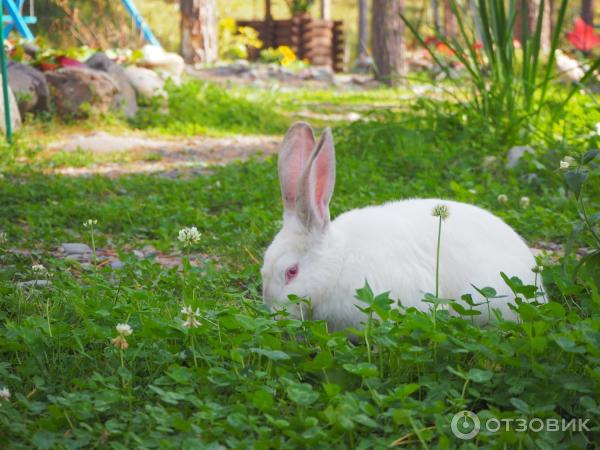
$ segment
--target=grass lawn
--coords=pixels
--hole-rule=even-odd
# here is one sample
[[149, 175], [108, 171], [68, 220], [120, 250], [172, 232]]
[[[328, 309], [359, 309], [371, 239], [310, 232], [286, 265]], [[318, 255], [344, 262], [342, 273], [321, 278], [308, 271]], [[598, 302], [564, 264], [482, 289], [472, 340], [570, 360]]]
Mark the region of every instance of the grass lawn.
[[[382, 317], [353, 344], [343, 333], [329, 334], [325, 323], [287, 319], [275, 321], [261, 303], [260, 268], [263, 252], [281, 224], [281, 206], [275, 157], [215, 168], [206, 176], [172, 179], [139, 175], [115, 178], [48, 176], [34, 170], [36, 155], [33, 136], [60, 135], [55, 123], [34, 123], [21, 132], [16, 158], [5, 158], [0, 186], [0, 229], [8, 235], [0, 250], [0, 387], [10, 388], [10, 401], [0, 400], [0, 448], [215, 448], [362, 448], [386, 448], [393, 443], [403, 448], [593, 448], [600, 440], [600, 291], [592, 268], [575, 271], [577, 259], [541, 257], [542, 275], [552, 301], [542, 306], [519, 305], [520, 322], [497, 322], [481, 329], [469, 321], [438, 310], [435, 323], [429, 313], [389, 310], [380, 303], [370, 306]], [[549, 111], [529, 134], [508, 133], [501, 123], [486, 120], [449, 101], [418, 99], [394, 101], [398, 91], [339, 94], [299, 91], [274, 94], [195, 83], [172, 89], [170, 115], [161, 115], [158, 105], [148, 105], [133, 123], [111, 122], [106, 126], [172, 136], [283, 133], [298, 112], [306, 108], [345, 111], [361, 106], [362, 121], [335, 123], [338, 182], [332, 203], [333, 217], [351, 208], [400, 198], [439, 197], [473, 203], [493, 211], [515, 228], [533, 246], [571, 243], [575, 248], [592, 246], [586, 234], [569, 241], [579, 211], [558, 167], [566, 155], [576, 157], [599, 145], [600, 137], [591, 133], [600, 119], [600, 109], [588, 95], [577, 95], [561, 117], [552, 117]], [[464, 409], [476, 411], [481, 419], [588, 419], [589, 431], [482, 431], [474, 441], [459, 441], [450, 430], [451, 416]], [[118, 251], [124, 268], [82, 266], [52, 253], [62, 242], [92, 242], [91, 229], [82, 222], [95, 218], [93, 245]], [[184, 255], [182, 268], [165, 268], [152, 258], [138, 259], [131, 251], [149, 245], [166, 254], [181, 251], [178, 230], [195, 225], [203, 236], [189, 251], [204, 255], [199, 264], [190, 264]], [[599, 210], [600, 188], [597, 171], [591, 171], [581, 197], [591, 214]], [[514, 170], [505, 168], [507, 150], [514, 145], [530, 145], [533, 149]], [[126, 350], [112, 344], [119, 322], [132, 326]], [[198, 328], [183, 328], [182, 306], [198, 308]], [[22, 289], [17, 283], [48, 276], [51, 285]], [[49, 274], [33, 274], [33, 264], [44, 264]], [[375, 300], [363, 293], [366, 307]], [[384, 106], [365, 113], [370, 104]], [[516, 293], [526, 291], [513, 281]]]

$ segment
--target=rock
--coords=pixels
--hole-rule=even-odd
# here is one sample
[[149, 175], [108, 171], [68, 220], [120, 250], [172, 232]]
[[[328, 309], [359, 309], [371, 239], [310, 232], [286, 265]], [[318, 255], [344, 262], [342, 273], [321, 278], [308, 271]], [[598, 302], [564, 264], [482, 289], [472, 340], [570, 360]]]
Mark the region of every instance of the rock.
[[137, 95], [147, 98], [151, 98], [155, 96], [161, 96], [166, 97], [166, 93], [164, 90], [164, 80], [162, 80], [158, 74], [151, 70], [143, 67], [130, 66], [125, 68], [125, 73], [128, 80], [136, 91]]
[[92, 253], [92, 249], [87, 245], [83, 243], [63, 243], [60, 247], [64, 253], [68, 255], [79, 254]]
[[119, 91], [115, 98], [113, 107], [124, 112], [128, 118], [133, 118], [137, 112], [138, 108], [135, 91], [128, 79], [123, 68], [109, 59], [104, 53], [98, 52], [88, 59], [85, 64], [89, 67], [96, 70], [108, 73], [117, 84]]
[[121, 260], [117, 259], [116, 259], [111, 262], [111, 267], [116, 270], [124, 268], [125, 265]]
[[17, 286], [21, 288], [38, 287], [42, 287], [51, 285], [51, 282], [48, 280], [31, 280], [29, 281], [19, 282], [18, 281]]
[[26, 41], [28, 42], [23, 43], [23, 49], [26, 54], [31, 57], [35, 57], [40, 50], [40, 48], [35, 42], [31, 41]]
[[[9, 84], [8, 89], [9, 99], [11, 118], [11, 122], [13, 131], [17, 130], [21, 125], [21, 117], [18, 105], [13, 92]], [[0, 88], [0, 129], [4, 132], [6, 132], [6, 123], [4, 113], [4, 104], [3, 91], [1, 87]], [[1, 86], [2, 81], [2, 77], [0, 74], [0, 84]]]
[[507, 159], [506, 168], [513, 168], [517, 166], [522, 157], [526, 154], [534, 154], [534, 150], [529, 146], [516, 146], [509, 149], [507, 155]]
[[334, 74], [331, 68], [324, 66], [315, 66], [302, 70], [298, 75], [301, 79], [310, 80], [322, 81], [330, 83], [334, 82]]
[[146, 245], [142, 248], [142, 252], [143, 252], [145, 256], [155, 256], [159, 253], [157, 249], [151, 245]]
[[354, 66], [354, 71], [358, 73], [370, 73], [374, 66], [374, 63], [372, 58], [367, 56], [367, 57], [357, 59]]
[[91, 69], [69, 68], [65, 68], [52, 72], [47, 72], [46, 76], [58, 114], [62, 117], [82, 117], [108, 112], [115, 101], [115, 98], [119, 91], [117, 84], [107, 73]]
[[9, 85], [16, 97], [20, 113], [23, 118], [26, 114], [32, 112], [48, 111], [50, 106], [50, 95], [48, 85], [43, 73], [31, 66], [13, 61], [9, 61], [7, 66]]
[[183, 58], [177, 54], [164, 51], [161, 47], [150, 45], [145, 45], [142, 50], [143, 56], [138, 62], [139, 65], [145, 67], [153, 69], [159, 69], [166, 72], [176, 78], [180, 78], [185, 68], [185, 64]]

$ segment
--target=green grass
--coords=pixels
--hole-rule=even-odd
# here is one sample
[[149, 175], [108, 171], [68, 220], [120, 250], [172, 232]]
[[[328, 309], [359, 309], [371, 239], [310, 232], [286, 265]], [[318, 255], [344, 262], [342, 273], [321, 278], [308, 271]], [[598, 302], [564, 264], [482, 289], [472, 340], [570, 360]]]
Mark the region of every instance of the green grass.
[[[585, 271], [573, 282], [574, 260], [569, 257], [565, 267], [547, 260], [542, 275], [553, 301], [542, 307], [521, 306], [519, 323], [502, 322], [481, 328], [437, 310], [435, 327], [430, 315], [414, 311], [388, 311], [379, 299], [380, 320], [369, 331], [369, 345], [349, 343], [345, 334], [329, 334], [323, 322], [272, 319], [260, 301], [260, 257], [280, 225], [281, 214], [275, 158], [229, 165], [204, 176], [174, 180], [144, 176], [74, 178], [51, 176], [8, 166], [0, 187], [0, 229], [8, 234], [7, 248], [33, 248], [31, 257], [0, 251], [0, 385], [9, 387], [13, 397], [0, 405], [0, 447], [15, 448], [319, 448], [383, 448], [403, 437], [403, 448], [593, 448], [599, 438], [600, 291]], [[351, 208], [400, 198], [437, 196], [474, 203], [494, 211], [532, 243], [541, 240], [565, 243], [576, 215], [576, 206], [557, 168], [564, 155], [575, 155], [598, 145], [599, 137], [585, 137], [600, 120], [600, 111], [586, 96], [577, 96], [559, 122], [548, 123], [527, 143], [537, 151], [514, 170], [505, 169], [503, 159], [509, 145], [489, 122], [451, 103], [426, 100], [402, 104], [399, 112], [378, 110], [363, 121], [335, 127], [338, 178], [331, 211], [334, 217]], [[164, 133], [227, 132], [270, 133], [285, 129], [286, 119], [276, 113], [281, 106], [336, 96], [301, 92], [279, 96], [282, 104], [197, 84], [180, 88], [171, 116], [143, 115], [137, 125]], [[464, 409], [476, 411], [481, 418], [589, 418], [590, 432], [485, 432], [468, 444], [454, 438], [449, 428], [452, 415]], [[79, 268], [49, 253], [63, 241], [90, 241], [89, 231], [81, 223], [90, 218], [98, 219], [95, 242], [119, 250], [126, 267], [120, 270]], [[178, 251], [177, 230], [196, 225], [203, 237], [192, 249], [210, 256], [202, 266], [166, 270], [151, 260], [139, 260], [125, 250], [151, 244], [163, 252]], [[52, 286], [25, 291], [16, 287], [16, 282], [31, 279], [34, 262], [48, 267]], [[592, 212], [598, 210], [600, 190], [597, 171], [590, 178], [583, 194]], [[202, 327], [188, 330], [181, 327], [183, 304], [199, 308]], [[129, 323], [134, 329], [123, 352], [111, 344], [117, 323]], [[367, 104], [383, 100], [377, 92], [355, 100]], [[530, 208], [519, 207], [522, 195], [530, 197]], [[497, 202], [499, 193], [509, 196], [507, 205]], [[497, 156], [496, 163], [482, 164], [486, 156]], [[215, 100], [202, 100], [205, 92], [215, 93]]]
[[134, 126], [141, 129], [156, 131], [165, 134], [185, 135], [247, 133], [272, 134], [280, 133], [285, 130], [286, 123], [280, 113], [273, 110], [269, 104], [250, 100], [234, 90], [230, 90], [209, 83], [194, 81], [179, 86], [167, 85], [168, 97], [168, 114], [162, 104], [162, 99], [155, 99], [138, 113], [134, 121]]

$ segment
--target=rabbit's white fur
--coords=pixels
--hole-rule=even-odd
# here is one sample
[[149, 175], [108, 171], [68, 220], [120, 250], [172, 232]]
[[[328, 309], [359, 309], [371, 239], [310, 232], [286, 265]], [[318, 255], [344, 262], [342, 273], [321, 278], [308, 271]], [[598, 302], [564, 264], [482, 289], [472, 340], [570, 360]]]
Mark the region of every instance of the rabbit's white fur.
[[[311, 299], [313, 319], [327, 320], [331, 330], [359, 327], [366, 317], [356, 306], [367, 306], [355, 298], [356, 290], [368, 282], [375, 293], [390, 291], [392, 299], [398, 299], [403, 306], [429, 310], [432, 304], [421, 301], [426, 293], [435, 291], [436, 256], [438, 218], [431, 215], [435, 205], [445, 204], [451, 214], [442, 226], [439, 281], [439, 297], [457, 299], [469, 292], [477, 303], [484, 300], [470, 284], [480, 288], [490, 286], [506, 298], [491, 299], [491, 309], [499, 309], [505, 319], [514, 319], [514, 312], [507, 306], [515, 297], [500, 276], [500, 272], [519, 277], [526, 284], [533, 285], [536, 281], [532, 268], [536, 265], [534, 257], [520, 236], [499, 218], [476, 206], [452, 201], [435, 199], [415, 199], [400, 201], [348, 211], [330, 222], [328, 207], [335, 178], [335, 158], [330, 130], [326, 130], [316, 146], [309, 125], [299, 122], [289, 130], [280, 152], [279, 168], [285, 207], [283, 226], [266, 252], [262, 271], [264, 301], [273, 310], [285, 308], [295, 317], [302, 316], [299, 306], [289, 303], [288, 296], [292, 294]], [[480, 324], [489, 321], [487, 304], [476, 308], [483, 313], [475, 319]], [[286, 269], [298, 266], [297, 275], [286, 283]]]

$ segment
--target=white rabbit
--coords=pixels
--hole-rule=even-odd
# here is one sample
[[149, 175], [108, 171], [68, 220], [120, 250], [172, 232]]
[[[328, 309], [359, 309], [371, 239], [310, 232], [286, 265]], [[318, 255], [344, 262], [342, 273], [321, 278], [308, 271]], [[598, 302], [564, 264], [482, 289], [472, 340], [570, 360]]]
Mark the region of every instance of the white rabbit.
[[[469, 292], [477, 303], [484, 300], [471, 284], [480, 288], [490, 286], [506, 298], [491, 299], [491, 309], [499, 309], [505, 319], [515, 319], [515, 313], [507, 306], [515, 297], [501, 277], [500, 272], [519, 277], [524, 284], [535, 285], [534, 257], [520, 236], [499, 218], [473, 205], [438, 199], [411, 199], [351, 210], [330, 221], [329, 204], [335, 184], [335, 159], [333, 138], [330, 130], [326, 129], [317, 144], [309, 124], [298, 122], [289, 129], [280, 149], [278, 167], [284, 206], [283, 226], [266, 252], [262, 271], [264, 301], [273, 311], [286, 308], [292, 316], [301, 318], [300, 307], [287, 299], [290, 294], [311, 299], [312, 318], [327, 321], [331, 331], [360, 326], [366, 317], [356, 306], [366, 307], [364, 303], [355, 298], [356, 290], [368, 282], [375, 293], [390, 291], [391, 298], [399, 300], [404, 307], [415, 307], [426, 312], [433, 305], [422, 301], [425, 292], [435, 292], [436, 256], [438, 217], [431, 216], [433, 207], [441, 203], [448, 207], [450, 215], [442, 227], [439, 279], [439, 298], [457, 299]], [[481, 325], [489, 320], [488, 305], [476, 307], [483, 313], [474, 319]]]

